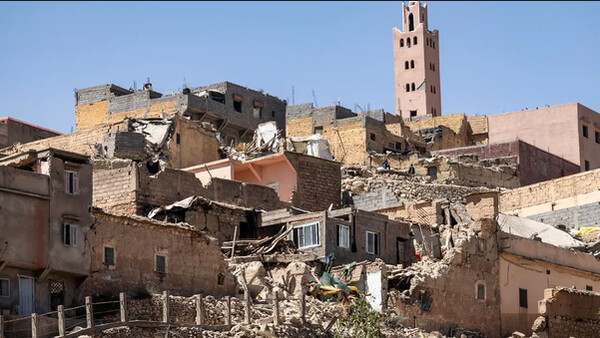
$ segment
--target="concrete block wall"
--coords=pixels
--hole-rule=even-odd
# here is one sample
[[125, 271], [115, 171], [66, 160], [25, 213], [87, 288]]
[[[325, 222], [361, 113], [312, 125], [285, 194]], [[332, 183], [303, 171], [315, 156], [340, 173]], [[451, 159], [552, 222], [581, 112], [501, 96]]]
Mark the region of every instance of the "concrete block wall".
[[364, 194], [354, 195], [351, 197], [353, 205], [360, 210], [373, 211], [378, 210], [398, 207], [403, 205], [403, 202], [395, 195], [393, 191], [388, 189], [386, 187]]
[[297, 178], [295, 190], [292, 199], [292, 205], [301, 209], [311, 211], [318, 211], [327, 210], [332, 203], [335, 209], [341, 205], [341, 164], [338, 162], [326, 160], [316, 157], [287, 152], [286, 156], [294, 168], [297, 174]]
[[592, 227], [600, 225], [600, 202], [596, 202], [583, 205], [540, 213], [535, 215], [528, 216], [527, 218], [555, 226], [564, 225], [570, 228], [577, 229], [581, 227]]
[[290, 205], [281, 201], [275, 190], [269, 187], [265, 186], [218, 178], [213, 178], [211, 182], [206, 188], [206, 195], [201, 195], [207, 198], [244, 207], [268, 210], [276, 210]]
[[100, 208], [122, 213], [136, 214], [136, 204], [137, 194], [136, 196], [138, 174], [137, 167], [133, 165], [126, 165], [115, 168], [102, 168], [98, 166], [93, 169], [93, 205]]
[[[138, 180], [137, 197], [136, 196], [137, 208], [137, 214], [141, 215], [145, 215], [152, 206], [161, 206], [171, 204], [191, 196], [201, 196], [211, 198], [212, 196], [211, 192], [202, 186], [201, 182], [197, 179], [193, 173], [178, 170], [166, 169], [154, 176], [150, 176], [146, 173], [140, 172]], [[140, 171], [146, 170], [143, 167], [138, 169]]]
[[146, 144], [144, 135], [140, 133], [130, 132], [110, 132], [112, 133], [105, 134], [103, 142], [105, 155], [111, 158], [115, 157], [120, 158], [142, 159], [143, 157]]

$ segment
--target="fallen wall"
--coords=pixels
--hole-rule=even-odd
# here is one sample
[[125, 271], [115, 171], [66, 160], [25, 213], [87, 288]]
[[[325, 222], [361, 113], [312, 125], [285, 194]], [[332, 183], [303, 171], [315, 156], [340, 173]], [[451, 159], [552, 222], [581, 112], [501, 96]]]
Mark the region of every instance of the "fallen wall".
[[596, 337], [600, 331], [600, 319], [598, 315], [598, 310], [600, 307], [600, 293], [563, 288], [552, 288], [544, 290], [544, 299], [540, 301], [538, 306], [540, 315], [533, 327], [534, 331], [540, 336], [545, 336], [550, 338], [559, 337]]

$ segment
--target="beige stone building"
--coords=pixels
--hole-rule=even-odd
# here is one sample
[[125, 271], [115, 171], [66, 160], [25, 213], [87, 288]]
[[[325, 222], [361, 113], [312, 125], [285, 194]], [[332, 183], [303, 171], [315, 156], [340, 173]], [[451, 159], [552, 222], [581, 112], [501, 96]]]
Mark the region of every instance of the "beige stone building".
[[54, 149], [46, 149], [13, 155], [0, 159], [0, 310], [16, 315], [29, 315], [33, 312], [41, 313], [56, 310], [57, 306], [63, 304], [69, 306], [76, 302], [77, 288], [90, 273], [90, 253], [87, 235], [94, 223], [90, 211], [92, 199], [92, 169], [87, 156]]
[[402, 30], [393, 28], [393, 38], [396, 114], [406, 120], [421, 117], [432, 117], [441, 116], [441, 97], [439, 53], [439, 30], [429, 31], [428, 26], [427, 4], [422, 4], [418, 1], [409, 1], [407, 6], [403, 1], [403, 8], [402, 12], [403, 20]]

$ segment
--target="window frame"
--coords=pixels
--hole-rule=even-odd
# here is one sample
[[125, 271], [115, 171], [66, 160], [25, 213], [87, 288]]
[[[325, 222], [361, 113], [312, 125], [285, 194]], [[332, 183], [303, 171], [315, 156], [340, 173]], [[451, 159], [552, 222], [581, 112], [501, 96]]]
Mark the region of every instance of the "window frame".
[[[378, 255], [380, 254], [379, 245], [379, 233], [367, 230], [365, 232], [365, 252], [369, 254]], [[374, 238], [373, 245], [373, 252], [369, 251], [369, 235], [373, 235], [373, 240]]]
[[[291, 230], [292, 236], [292, 240], [297, 243], [298, 249], [305, 249], [310, 248], [317, 247], [321, 246], [321, 221], [312, 222], [300, 225], [294, 226], [292, 232]], [[316, 243], [312, 243], [308, 245], [301, 246], [300, 238], [296, 238], [296, 233], [298, 233], [303, 229], [307, 227], [311, 227], [316, 225], [316, 229], [315, 233], [317, 234], [316, 239]], [[304, 238], [301, 239], [305, 242]]]
[[[350, 226], [341, 224], [338, 224], [338, 246], [342, 248], [349, 249], [350, 247]], [[345, 240], [347, 240], [347, 246], [345, 246], [346, 242]], [[348, 235], [346, 237], [342, 236], [344, 235]]]
[[595, 132], [595, 142], [599, 144], [600, 144], [600, 132], [596, 131]]
[[[116, 265], [116, 251], [114, 246], [106, 245], [104, 245], [103, 248], [103, 262], [106, 266], [111, 267], [115, 267]], [[110, 264], [106, 261], [106, 257], [107, 249], [111, 249], [112, 251], [112, 264]]]
[[[234, 111], [239, 113], [243, 113], [243, 109], [242, 104], [243, 106], [243, 101], [233, 99], [233, 107]], [[237, 104], [239, 104], [239, 110], [236, 108], [238, 107]]]
[[[65, 169], [64, 171], [64, 175], [65, 193], [66, 193], [70, 195], [78, 195], [79, 193], [78, 175], [78, 171], [69, 169]], [[69, 191], [71, 187], [73, 191]], [[69, 174], [73, 174], [70, 177]], [[72, 182], [71, 180], [72, 177]]]
[[585, 171], [589, 171], [591, 167], [590, 164], [590, 162], [586, 160], [584, 160], [584, 169]]
[[[77, 247], [77, 238], [78, 236], [77, 225], [72, 223], [67, 222], [63, 222], [63, 244], [67, 246], [70, 246]], [[69, 243], [67, 243], [67, 227], [69, 230]]]
[[[483, 300], [483, 301], [487, 300], [487, 289], [486, 285], [484, 281], [477, 281], [475, 284], [475, 299], [479, 300]], [[483, 287], [483, 298], [479, 298], [479, 293], [480, 287]]]
[[10, 284], [10, 279], [8, 278], [0, 278], [0, 290], [4, 290], [5, 289], [1, 288], [1, 283], [4, 281], [6, 281], [7, 285], [7, 290], [6, 288], [7, 294], [8, 295], [2, 295], [4, 294], [0, 293], [0, 298], [10, 298], [11, 296]]
[[[154, 258], [155, 256], [154, 263], [154, 271], [160, 273], [166, 274], [167, 272], [167, 256], [163, 254], [155, 253]], [[164, 261], [164, 271], [159, 271], [158, 268], [158, 258], [161, 257], [162, 257]]]
[[519, 288], [519, 307], [522, 308], [528, 308], [528, 294], [527, 289], [525, 289]]
[[589, 129], [587, 125], [583, 124], [582, 127], [582, 133], [583, 137], [588, 138], [589, 134]]

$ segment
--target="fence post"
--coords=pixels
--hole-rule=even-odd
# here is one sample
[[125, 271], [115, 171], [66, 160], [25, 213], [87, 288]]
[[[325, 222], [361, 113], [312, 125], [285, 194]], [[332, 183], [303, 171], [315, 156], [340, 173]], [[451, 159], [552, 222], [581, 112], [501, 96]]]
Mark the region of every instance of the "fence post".
[[275, 291], [274, 296], [274, 304], [273, 302], [274, 308], [273, 306], [274, 318], [274, 325], [280, 325], [279, 308], [278, 291]]
[[32, 329], [31, 327], [32, 338], [36, 338], [38, 337], [37, 332], [37, 315], [36, 313], [32, 313], [31, 317], [32, 323]]
[[169, 323], [170, 319], [169, 297], [169, 291], [164, 291], [163, 294], [163, 322], [165, 323]]
[[91, 296], [86, 296], [85, 298], [86, 312], [86, 316], [87, 328], [91, 328], [94, 326], [93, 313], [93, 307], [92, 300]]
[[231, 302], [231, 298], [230, 296], [226, 296], [225, 298], [226, 302], [226, 325], [231, 325], [232, 323], [232, 319]]
[[4, 317], [1, 313], [0, 316], [0, 338], [4, 338]]
[[58, 328], [59, 336], [64, 336], [65, 334], [65, 323], [64, 306], [62, 305], [58, 305], [57, 312], [58, 310], [57, 316], [58, 314]]
[[306, 318], [305, 314], [306, 310], [306, 302], [305, 295], [303, 292], [302, 294], [299, 299], [300, 299], [300, 307], [299, 311], [300, 315], [300, 320], [301, 324], [305, 324], [306, 322]]
[[203, 325], [204, 321], [204, 315], [203, 300], [203, 296], [201, 293], [196, 300], [196, 325]]
[[125, 323], [128, 321], [127, 304], [127, 298], [126, 293], [122, 292], [119, 294], [120, 302], [120, 316], [121, 322]]
[[251, 324], [251, 304], [249, 290], [246, 290], [245, 294], [244, 295], [244, 305], [245, 313], [244, 320], [244, 324], [248, 325]]

